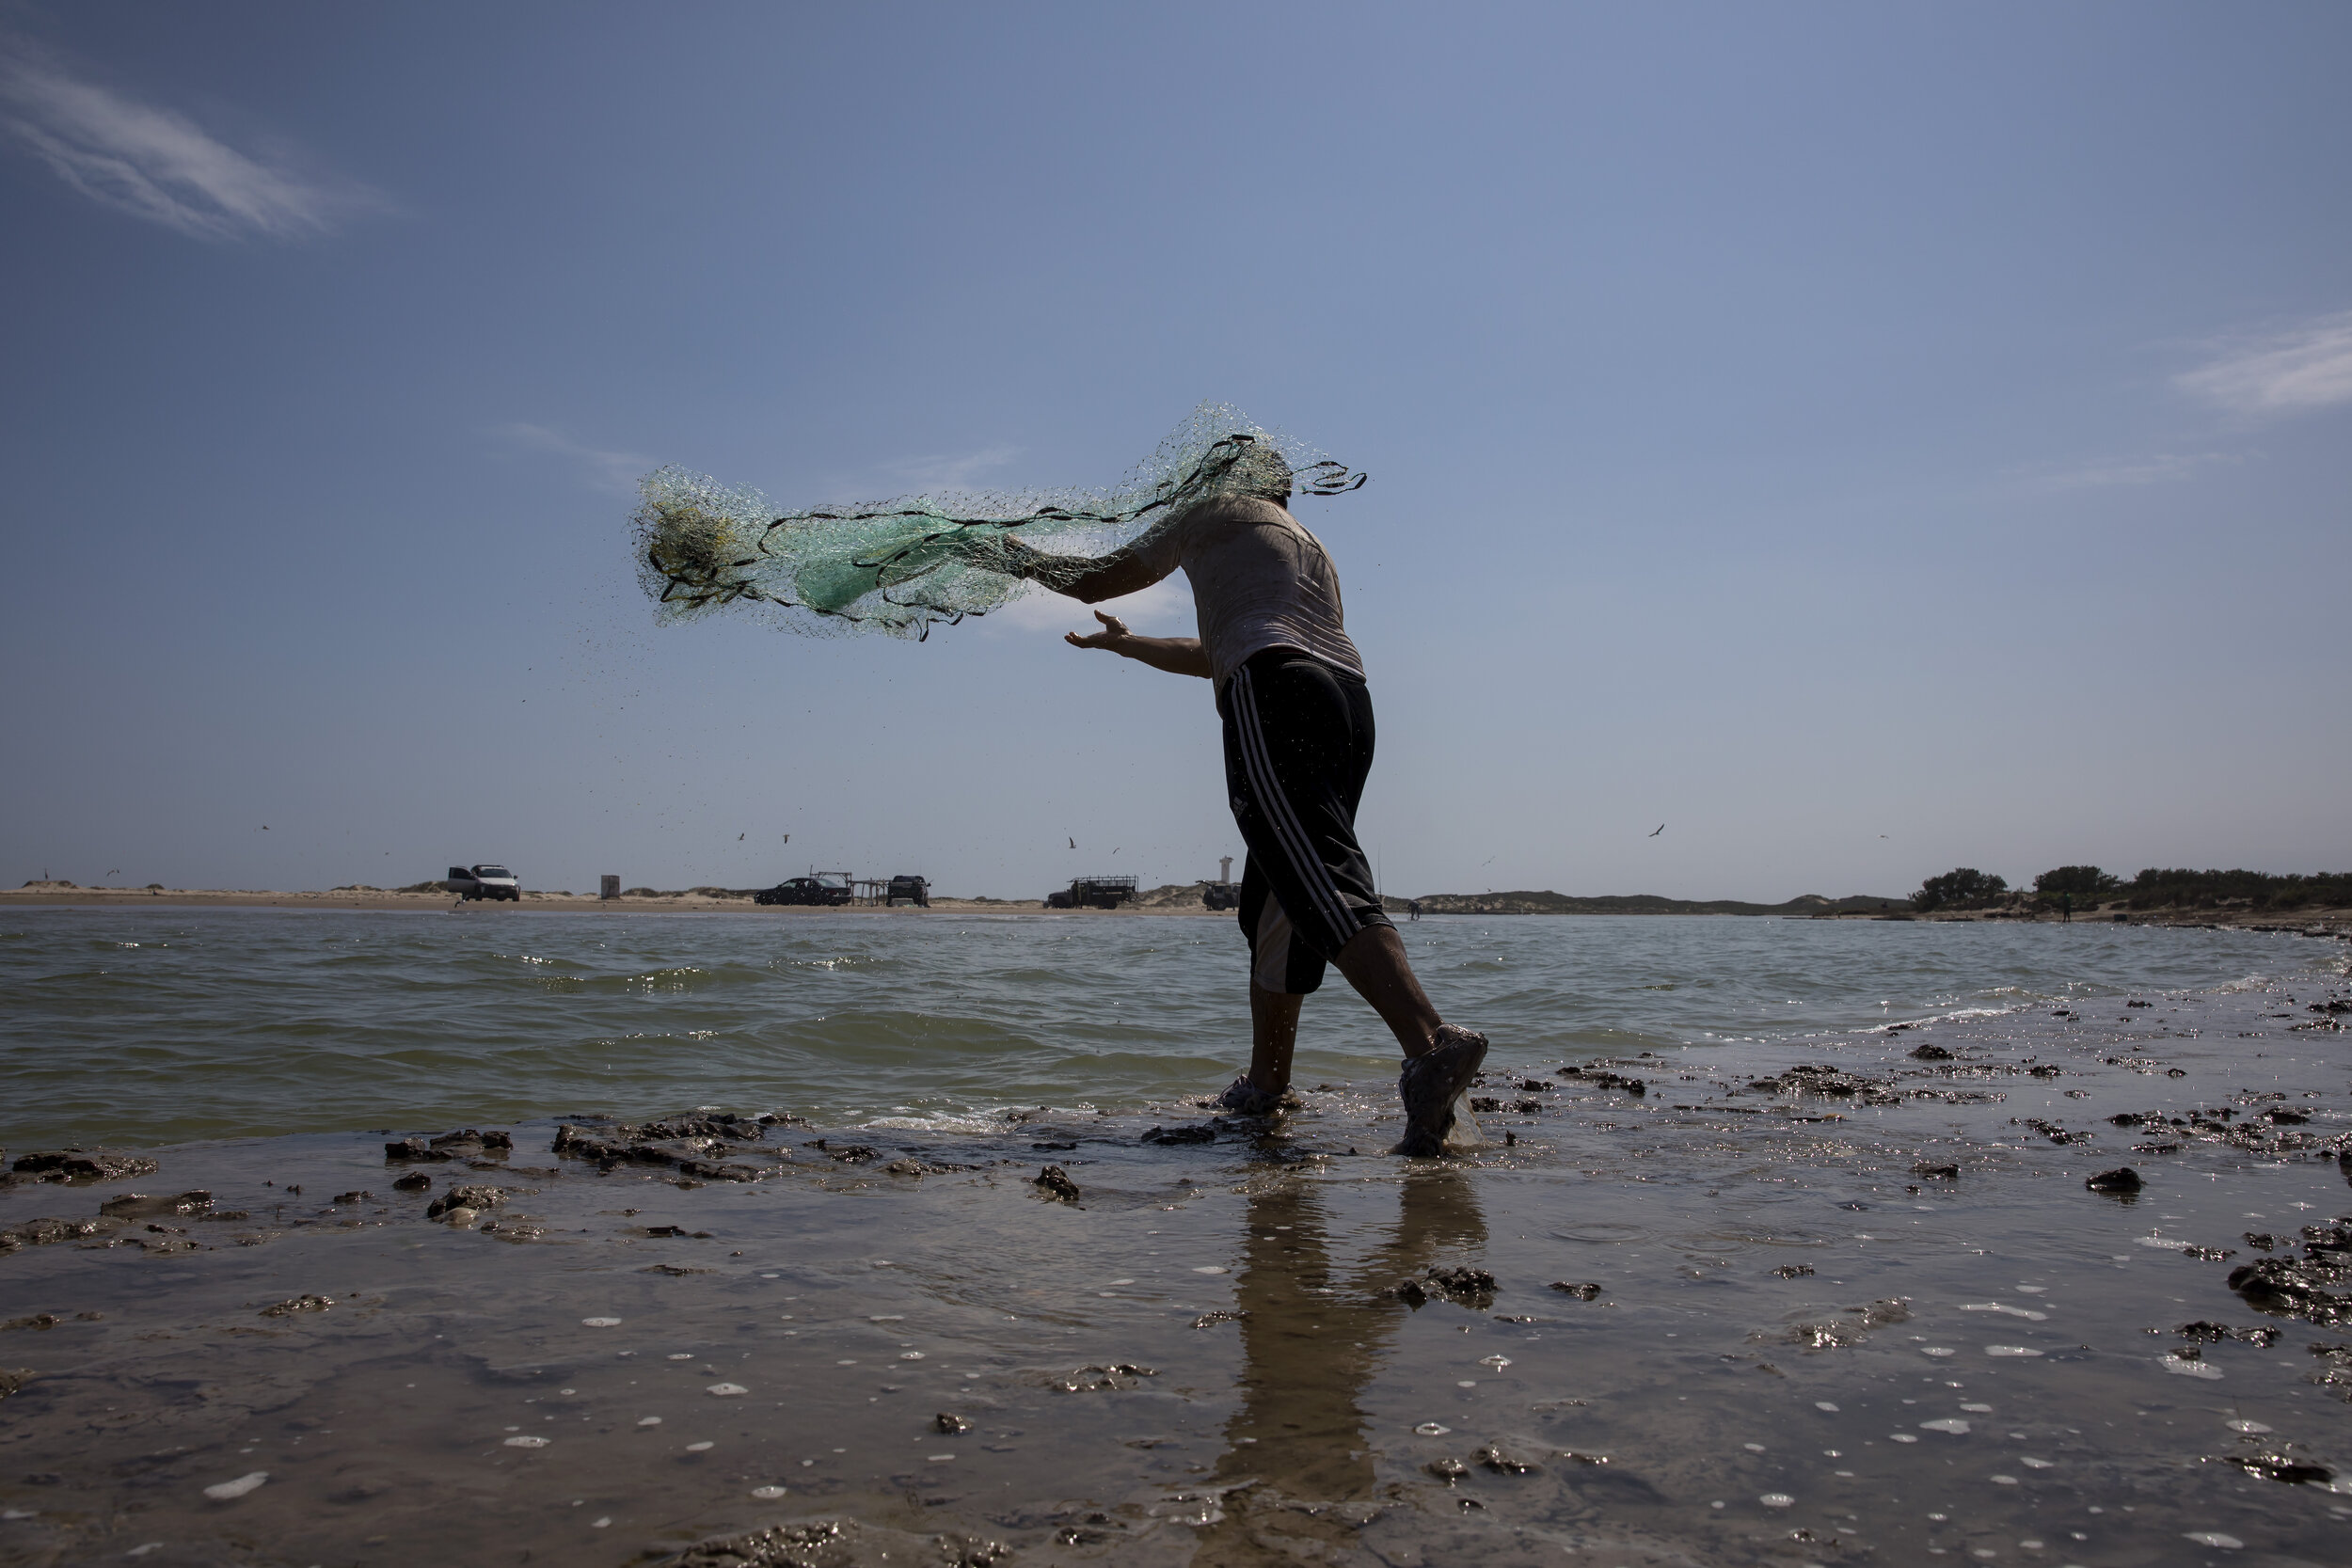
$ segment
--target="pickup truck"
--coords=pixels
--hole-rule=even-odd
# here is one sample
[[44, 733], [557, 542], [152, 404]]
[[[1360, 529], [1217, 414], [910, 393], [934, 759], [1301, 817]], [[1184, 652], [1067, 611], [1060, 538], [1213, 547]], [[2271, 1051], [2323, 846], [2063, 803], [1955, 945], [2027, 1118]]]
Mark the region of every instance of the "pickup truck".
[[928, 880], [924, 877], [910, 875], [898, 875], [890, 878], [885, 895], [885, 907], [895, 908], [902, 898], [921, 908], [928, 908]]
[[517, 878], [504, 866], [485, 863], [471, 866], [452, 866], [442, 884], [445, 889], [456, 895], [461, 900], [498, 900], [519, 901], [521, 891]]
[[1110, 910], [1136, 899], [1137, 879], [1132, 876], [1120, 877], [1101, 876], [1074, 879], [1068, 889], [1048, 894], [1042, 901], [1046, 909], [1097, 908]]
[[838, 906], [851, 904], [854, 893], [853, 886], [847, 874], [832, 873], [795, 877], [754, 895], [754, 903], [763, 906]]

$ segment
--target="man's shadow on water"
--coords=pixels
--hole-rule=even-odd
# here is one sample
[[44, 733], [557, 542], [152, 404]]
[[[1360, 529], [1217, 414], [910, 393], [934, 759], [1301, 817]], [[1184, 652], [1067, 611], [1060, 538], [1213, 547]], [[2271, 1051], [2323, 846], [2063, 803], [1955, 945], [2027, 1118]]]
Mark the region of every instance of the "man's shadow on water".
[[1234, 1297], [1244, 1354], [1240, 1406], [1228, 1421], [1214, 1484], [1229, 1488], [1224, 1520], [1202, 1530], [1193, 1562], [1199, 1566], [1295, 1561], [1306, 1544], [1352, 1545], [1365, 1511], [1343, 1506], [1375, 1499], [1375, 1451], [1359, 1402], [1410, 1307], [1391, 1292], [1401, 1279], [1419, 1276], [1440, 1254], [1483, 1252], [1486, 1227], [1466, 1173], [1449, 1168], [1409, 1171], [1401, 1186], [1397, 1222], [1360, 1264], [1343, 1275], [1332, 1266], [1326, 1210], [1316, 1186], [1295, 1179], [1251, 1196]]

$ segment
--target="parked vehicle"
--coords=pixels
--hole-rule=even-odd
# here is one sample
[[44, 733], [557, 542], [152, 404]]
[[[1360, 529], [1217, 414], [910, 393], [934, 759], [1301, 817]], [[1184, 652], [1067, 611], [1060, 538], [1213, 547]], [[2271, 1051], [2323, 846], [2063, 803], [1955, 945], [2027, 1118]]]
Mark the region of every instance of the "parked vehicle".
[[764, 906], [838, 906], [851, 904], [854, 895], [853, 879], [845, 872], [813, 874], [789, 879], [774, 887], [754, 894], [754, 903]]
[[922, 877], [912, 875], [898, 875], [890, 879], [885, 894], [885, 907], [895, 907], [903, 898], [918, 907], [928, 908], [928, 879]]
[[1202, 883], [1202, 899], [1204, 907], [1210, 911], [1226, 911], [1238, 909], [1240, 904], [1240, 890], [1239, 885], [1227, 881]]
[[1136, 901], [1138, 880], [1135, 876], [1084, 878], [1073, 880], [1067, 890], [1047, 895], [1043, 905], [1049, 909], [1098, 908], [1107, 910]]
[[497, 900], [518, 901], [521, 895], [518, 879], [508, 868], [494, 864], [477, 864], [470, 867], [452, 866], [442, 885], [462, 900]]

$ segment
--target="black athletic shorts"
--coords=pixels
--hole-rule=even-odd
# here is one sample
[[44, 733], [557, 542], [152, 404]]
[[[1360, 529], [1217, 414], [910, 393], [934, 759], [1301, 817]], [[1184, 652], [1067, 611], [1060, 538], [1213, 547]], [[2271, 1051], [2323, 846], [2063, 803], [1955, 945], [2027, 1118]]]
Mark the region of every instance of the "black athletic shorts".
[[1251, 947], [1253, 983], [1264, 990], [1303, 996], [1319, 989], [1327, 959], [1365, 927], [1390, 925], [1379, 906], [1372, 872], [1355, 832], [1355, 816], [1373, 758], [1375, 731], [1369, 689], [1361, 679], [1296, 651], [1277, 648], [1255, 655], [1232, 673], [1218, 692], [1230, 803], [1248, 850], [1240, 896], [1240, 926]]

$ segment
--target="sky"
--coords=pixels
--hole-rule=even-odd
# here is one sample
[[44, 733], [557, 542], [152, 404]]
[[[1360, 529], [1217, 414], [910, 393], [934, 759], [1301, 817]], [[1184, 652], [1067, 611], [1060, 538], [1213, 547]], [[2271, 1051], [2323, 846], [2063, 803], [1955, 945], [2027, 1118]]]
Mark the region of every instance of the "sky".
[[[745, 618], [658, 628], [632, 578], [627, 522], [639, 475], [673, 462], [803, 506], [938, 485], [1108, 484], [1202, 399], [1223, 400], [1371, 473], [1361, 492], [1295, 504], [1336, 558], [1381, 727], [1360, 832], [1389, 893], [1516, 889], [1760, 899], [1903, 892], [1957, 864], [2024, 879], [2057, 864], [2352, 868], [2344, 607], [2352, 514], [2352, 9], [2338, 4], [1224, 6], [0, 4], [0, 511], [10, 594], [0, 626], [0, 879], [260, 888], [397, 885], [498, 860], [535, 888], [756, 886], [813, 869], [927, 874], [942, 893], [1030, 898], [1082, 873], [1188, 882], [1235, 854], [1209, 687], [1060, 642], [1085, 609], [1045, 596], [914, 641], [797, 637]], [[1181, 578], [1130, 606], [1137, 630], [1190, 632]]]

